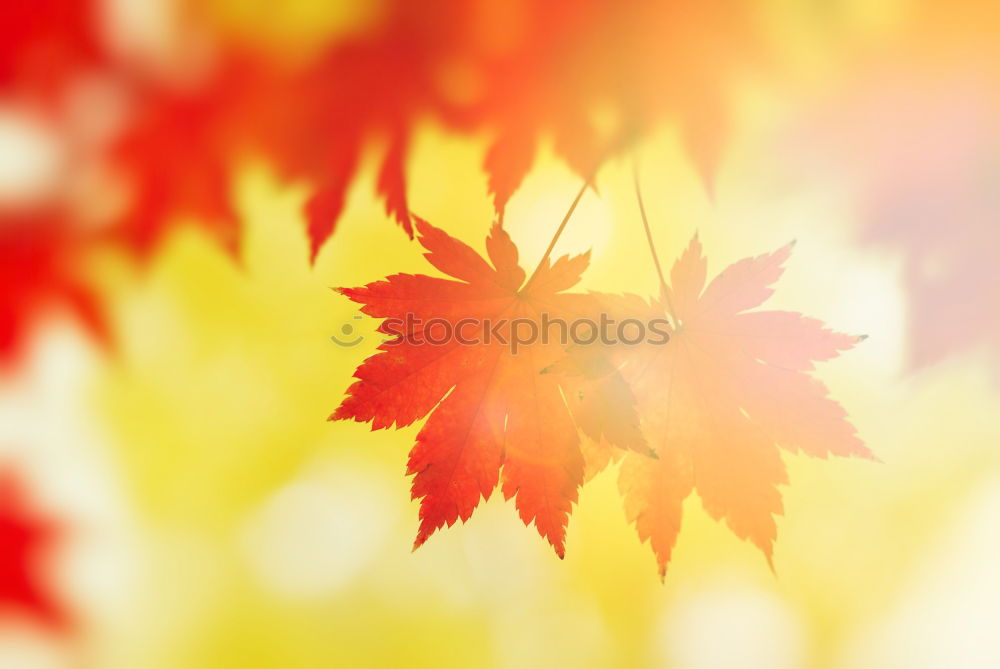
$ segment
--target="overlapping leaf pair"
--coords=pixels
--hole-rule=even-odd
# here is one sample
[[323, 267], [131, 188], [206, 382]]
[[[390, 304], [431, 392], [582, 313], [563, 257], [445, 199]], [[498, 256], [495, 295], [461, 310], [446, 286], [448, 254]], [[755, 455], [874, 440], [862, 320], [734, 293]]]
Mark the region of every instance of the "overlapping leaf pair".
[[540, 320], [543, 314], [599, 319], [599, 314], [648, 322], [669, 316], [671, 341], [593, 344], [536, 340], [515, 353], [501, 343], [426, 345], [417, 325], [399, 333], [382, 322], [381, 332], [395, 335], [357, 369], [356, 380], [332, 418], [371, 422], [373, 429], [405, 426], [429, 415], [408, 458], [413, 498], [421, 500], [417, 547], [437, 529], [469, 518], [480, 501], [500, 485], [505, 498], [512, 498], [525, 525], [532, 522], [562, 558], [568, 517], [585, 480], [624, 454], [619, 480], [627, 515], [643, 541], [650, 540], [663, 575], [681, 525], [681, 502], [695, 490], [714, 519], [725, 520], [735, 534], [756, 544], [770, 558], [782, 501], [777, 486], [787, 481], [779, 448], [825, 458], [829, 455], [872, 457], [821, 382], [809, 376], [813, 361], [829, 359], [854, 345], [858, 338], [831, 332], [818, 321], [787, 311], [747, 311], [767, 300], [792, 247], [735, 263], [706, 285], [707, 264], [697, 237], [674, 266], [670, 283], [658, 299], [570, 292], [588, 263], [587, 255], [543, 261], [529, 278], [519, 266], [516, 247], [500, 225], [494, 225], [485, 244], [491, 265], [471, 248], [422, 220], [416, 225], [429, 262], [452, 279], [400, 273], [363, 287], [340, 290], [372, 317], [401, 320], [407, 313], [451, 323], [470, 318], [479, 323], [504, 316]]

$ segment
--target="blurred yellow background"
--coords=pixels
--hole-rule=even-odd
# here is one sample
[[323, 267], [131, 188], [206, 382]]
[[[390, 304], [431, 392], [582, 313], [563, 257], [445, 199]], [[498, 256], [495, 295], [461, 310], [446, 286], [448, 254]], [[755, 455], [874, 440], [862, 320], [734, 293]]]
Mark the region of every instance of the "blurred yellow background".
[[[659, 583], [652, 554], [625, 521], [612, 467], [584, 488], [570, 521], [564, 562], [496, 495], [468, 522], [440, 532], [411, 554], [418, 504], [410, 501], [405, 459], [419, 428], [371, 432], [366, 424], [326, 422], [360, 362], [374, 351], [374, 323], [330, 287], [357, 286], [397, 272], [432, 273], [416, 245], [390, 223], [375, 192], [380, 146], [367, 147], [336, 233], [310, 267], [302, 208], [309, 184], [283, 182], [264, 158], [244, 161], [231, 182], [244, 239], [238, 264], [194, 225], [175, 228], [145, 268], [110, 248], [88, 259], [110, 303], [117, 350], [103, 353], [71, 322], [54, 319], [33, 339], [25, 367], [0, 386], [0, 444], [34, 484], [39, 505], [71, 527], [56, 556], [53, 578], [86, 632], [72, 642], [16, 626], [0, 637], [0, 667], [414, 667], [658, 666], [684, 669], [954, 667], [1000, 667], [996, 622], [1000, 614], [1000, 387], [988, 368], [995, 348], [973, 349], [918, 370], [907, 364], [912, 308], [899, 249], [857, 244], [865, 193], [857, 164], [815, 167], [799, 142], [816, 143], [817, 124], [860, 59], [892, 42], [907, 3], [845, 2], [836, 27], [820, 14], [820, 3], [769, 0], [760, 13], [791, 83], [782, 88], [747, 79], [734, 92], [735, 128], [710, 197], [686, 154], [677, 124], [664, 123], [626, 156], [605, 163], [556, 248], [556, 254], [594, 251], [583, 289], [653, 293], [657, 287], [632, 189], [632, 158], [637, 159], [654, 234], [664, 261], [672, 262], [697, 230], [714, 273], [740, 258], [776, 249], [794, 237], [799, 242], [769, 307], [800, 311], [868, 340], [817, 371], [881, 462], [812, 460], [786, 455], [789, 472], [772, 573], [759, 553], [707, 516], [694, 496], [685, 505], [685, 524], [664, 584]], [[410, 209], [481, 251], [494, 212], [481, 164], [487, 137], [455, 134], [429, 120], [419, 126], [408, 165]], [[537, 262], [581, 182], [548, 145], [506, 210], [505, 224], [529, 269]], [[270, 46], [374, 20], [359, 14], [321, 22], [293, 2], [269, 22], [253, 16], [274, 10], [268, 3], [215, 2], [219, 22], [239, 34], [270, 23]], [[329, 339], [347, 322], [367, 336], [357, 348], [340, 348]]]

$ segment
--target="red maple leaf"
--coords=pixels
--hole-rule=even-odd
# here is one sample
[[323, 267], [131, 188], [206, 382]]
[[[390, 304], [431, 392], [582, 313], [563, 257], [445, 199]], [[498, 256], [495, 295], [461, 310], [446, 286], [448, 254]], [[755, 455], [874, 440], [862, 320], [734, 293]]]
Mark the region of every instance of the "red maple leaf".
[[[413, 476], [412, 495], [420, 501], [420, 526], [414, 546], [420, 546], [437, 528], [470, 518], [477, 505], [501, 483], [505, 498], [513, 498], [524, 524], [533, 523], [562, 558], [566, 524], [584, 474], [580, 438], [563, 395], [577, 392], [558, 375], [540, 373], [563, 355], [564, 343], [559, 337], [533, 339], [518, 349], [509, 345], [519, 327], [544, 329], [546, 319], [572, 320], [593, 316], [596, 305], [590, 296], [564, 292], [577, 283], [589, 256], [563, 257], [550, 264], [547, 256], [529, 279], [518, 263], [517, 249], [499, 223], [494, 225], [485, 243], [490, 263], [468, 246], [418, 218], [415, 224], [428, 261], [452, 279], [404, 274], [341, 292], [362, 306], [362, 312], [378, 318], [412, 320], [385, 320], [378, 331], [392, 337], [358, 368], [346, 399], [330, 418], [372, 422], [372, 428], [403, 427], [429, 415], [409, 456], [408, 473]], [[641, 443], [626, 429], [607, 429], [608, 436], [624, 435], [618, 445], [639, 448]], [[619, 412], [636, 425], [637, 419], [626, 411]]]
[[[776, 531], [774, 516], [783, 512], [779, 484], [788, 483], [779, 448], [822, 458], [833, 456], [873, 457], [857, 436], [842, 407], [828, 397], [826, 386], [808, 374], [815, 361], [830, 359], [854, 345], [859, 338], [831, 332], [819, 321], [788, 311], [747, 311], [767, 300], [791, 250], [791, 244], [774, 253], [738, 261], [705, 285], [707, 264], [697, 237], [674, 266], [661, 298], [650, 303], [635, 297], [604, 297], [603, 301], [610, 314], [647, 320], [669, 315], [672, 325], [669, 345], [616, 346], [610, 349], [614, 366], [628, 382], [636, 398], [643, 431], [657, 458], [626, 453], [618, 481], [629, 521], [634, 523], [642, 541], [650, 540], [663, 576], [681, 526], [682, 502], [695, 490], [711, 517], [724, 521], [737, 536], [759, 546], [770, 562]], [[597, 467], [609, 459], [606, 451], [598, 453]]]
[[57, 628], [64, 626], [67, 620], [65, 611], [55, 600], [44, 580], [41, 561], [50, 549], [57, 534], [57, 527], [49, 520], [40, 517], [34, 513], [26, 502], [20, 483], [10, 471], [0, 473], [0, 609], [31, 617], [47, 625]]

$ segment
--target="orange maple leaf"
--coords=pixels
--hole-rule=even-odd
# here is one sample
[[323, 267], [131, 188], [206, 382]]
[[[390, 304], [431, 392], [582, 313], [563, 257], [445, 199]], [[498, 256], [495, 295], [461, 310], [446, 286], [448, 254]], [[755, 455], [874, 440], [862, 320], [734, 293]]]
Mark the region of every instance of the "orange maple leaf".
[[[414, 547], [420, 546], [437, 528], [470, 518], [481, 497], [487, 499], [501, 480], [504, 497], [514, 499], [522, 521], [532, 523], [562, 558], [566, 524], [583, 478], [584, 461], [579, 435], [563, 395], [578, 392], [572, 383], [558, 375], [540, 373], [563, 355], [563, 341], [538, 337], [516, 349], [510, 345], [521, 325], [543, 327], [546, 319], [573, 319], [594, 314], [597, 306], [592, 296], [564, 292], [577, 283], [588, 262], [588, 255], [563, 256], [551, 264], [546, 256], [530, 279], [519, 265], [517, 249], [499, 223], [494, 225], [485, 243], [491, 264], [468, 246], [422, 220], [414, 218], [427, 261], [453, 279], [401, 273], [363, 287], [339, 290], [353, 301], [363, 304], [362, 313], [385, 319], [378, 331], [394, 336], [358, 368], [346, 399], [330, 418], [372, 422], [372, 429], [406, 426], [430, 414], [409, 455], [408, 473], [413, 476], [412, 496], [420, 501], [420, 525]], [[640, 448], [641, 440], [626, 428], [605, 430], [620, 447]], [[637, 417], [618, 404], [612, 420], [619, 416], [637, 426]], [[435, 345], [450, 330], [456, 336]]]
[[[681, 526], [682, 502], [696, 490], [707, 512], [717, 520], [723, 520], [738, 537], [752, 542], [763, 551], [770, 565], [776, 530], [774, 516], [783, 512], [778, 485], [788, 482], [779, 448], [816, 457], [841, 456], [874, 457], [856, 435], [842, 407], [828, 397], [826, 386], [808, 374], [815, 361], [830, 359], [854, 345], [860, 338], [828, 331], [820, 321], [789, 311], [751, 311], [773, 294], [772, 284], [780, 277], [792, 244], [770, 254], [744, 259], [728, 267], [706, 286], [707, 263], [697, 236], [672, 268], [670, 286], [664, 286], [662, 297], [650, 303], [633, 296], [602, 298], [608, 311], [648, 319], [670, 314], [672, 325], [669, 346], [617, 346], [609, 351], [615, 366], [628, 382], [636, 399], [643, 431], [657, 458], [626, 453], [618, 481], [629, 521], [635, 524], [641, 541], [650, 540], [663, 577]], [[608, 447], [596, 452], [596, 468], [609, 460]]]

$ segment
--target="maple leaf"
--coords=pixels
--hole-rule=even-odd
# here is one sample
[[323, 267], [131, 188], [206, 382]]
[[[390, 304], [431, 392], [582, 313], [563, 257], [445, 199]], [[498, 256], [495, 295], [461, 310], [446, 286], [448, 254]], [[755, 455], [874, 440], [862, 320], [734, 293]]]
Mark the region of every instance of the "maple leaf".
[[49, 549], [56, 534], [56, 526], [50, 521], [39, 517], [32, 512], [25, 501], [23, 490], [10, 471], [0, 474], [0, 609], [7, 609], [33, 618], [54, 628], [61, 628], [67, 621], [65, 611], [56, 603], [44, 582], [40, 580], [39, 561]]
[[[588, 262], [588, 254], [543, 261], [530, 279], [518, 264], [518, 250], [500, 224], [494, 224], [485, 243], [490, 263], [466, 245], [420, 219], [414, 219], [427, 260], [451, 279], [401, 273], [359, 288], [339, 289], [342, 294], [363, 305], [361, 312], [377, 318], [400, 319], [412, 314], [412, 324], [401, 327], [398, 321], [384, 320], [378, 331], [393, 336], [357, 369], [355, 382], [330, 420], [347, 419], [372, 423], [372, 429], [407, 426], [429, 414], [409, 456], [408, 473], [413, 476], [412, 496], [420, 501], [420, 525], [414, 547], [421, 546], [436, 529], [469, 518], [478, 504], [500, 484], [505, 498], [513, 498], [522, 520], [534, 526], [562, 558], [566, 524], [583, 478], [583, 458], [579, 436], [563, 394], [574, 392], [559, 375], [540, 373], [563, 355], [563, 342], [537, 337], [516, 351], [510, 344], [517, 319], [544, 328], [544, 318], [570, 320], [591, 314], [596, 305], [591, 296], [564, 292], [577, 283]], [[450, 327], [472, 345], [451, 339], [440, 345], [431, 344], [433, 319]]]
[[772, 284], [779, 278], [792, 247], [734, 263], [706, 285], [707, 264], [696, 236], [672, 269], [670, 287], [665, 287], [661, 298], [650, 303], [635, 297], [606, 296], [603, 300], [610, 313], [621, 312], [648, 319], [670, 314], [672, 325], [669, 345], [616, 346], [612, 352], [614, 364], [630, 385], [637, 402], [642, 428], [657, 458], [626, 453], [618, 481], [629, 522], [633, 522], [642, 541], [650, 540], [663, 577], [681, 526], [682, 502], [695, 490], [710, 516], [727, 524], [737, 536], [760, 547], [770, 563], [776, 531], [774, 516], [783, 512], [778, 485], [788, 482], [779, 448], [822, 458], [832, 456], [874, 457], [857, 436], [842, 407], [828, 397], [826, 386], [808, 374], [815, 361], [830, 359], [854, 345], [859, 338], [829, 331], [820, 321], [789, 311], [751, 311], [773, 294]]

